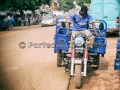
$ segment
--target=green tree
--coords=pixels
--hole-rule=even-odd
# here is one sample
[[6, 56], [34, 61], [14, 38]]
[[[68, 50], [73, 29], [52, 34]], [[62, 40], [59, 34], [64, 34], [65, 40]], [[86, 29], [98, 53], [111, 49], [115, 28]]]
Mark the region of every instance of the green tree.
[[91, 3], [91, 0], [85, 0], [86, 3]]
[[76, 3], [81, 6], [85, 3], [91, 3], [91, 0], [76, 0]]
[[60, 0], [58, 1], [59, 5], [59, 9], [61, 10], [68, 11], [70, 9], [74, 8], [75, 6], [73, 3], [74, 0]]
[[0, 9], [3, 10], [7, 11], [5, 10], [10, 11], [16, 11], [19, 10], [22, 14], [23, 12], [23, 10], [30, 10], [34, 11], [35, 9], [40, 8], [38, 7], [42, 4], [46, 4], [50, 5], [51, 1], [52, 0], [0, 0], [0, 7], [1, 5]]

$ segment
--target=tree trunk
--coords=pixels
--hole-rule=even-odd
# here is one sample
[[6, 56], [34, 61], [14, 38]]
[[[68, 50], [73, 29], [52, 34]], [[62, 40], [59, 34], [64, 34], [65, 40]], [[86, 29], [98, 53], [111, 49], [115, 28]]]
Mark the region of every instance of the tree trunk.
[[24, 14], [23, 10], [20, 10], [21, 19], [22, 18], [24, 18]]

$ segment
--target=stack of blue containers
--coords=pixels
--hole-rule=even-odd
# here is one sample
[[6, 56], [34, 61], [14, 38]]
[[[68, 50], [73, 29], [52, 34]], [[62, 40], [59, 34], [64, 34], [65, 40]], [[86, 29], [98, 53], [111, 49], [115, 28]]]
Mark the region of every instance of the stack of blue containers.
[[117, 47], [116, 58], [114, 62], [114, 70], [120, 70], [120, 39], [118, 39], [117, 42]]

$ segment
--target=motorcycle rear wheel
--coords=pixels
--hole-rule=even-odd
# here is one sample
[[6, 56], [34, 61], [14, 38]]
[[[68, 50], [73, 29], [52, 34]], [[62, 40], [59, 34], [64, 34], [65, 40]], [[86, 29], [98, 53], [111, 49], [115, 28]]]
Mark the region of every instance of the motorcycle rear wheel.
[[57, 51], [57, 67], [61, 67], [61, 61], [62, 63], [61, 55], [61, 51], [59, 51], [61, 50]]
[[97, 65], [98, 65], [98, 67], [94, 67], [94, 69], [98, 69], [99, 67], [100, 55], [98, 54], [95, 59], [94, 64]]

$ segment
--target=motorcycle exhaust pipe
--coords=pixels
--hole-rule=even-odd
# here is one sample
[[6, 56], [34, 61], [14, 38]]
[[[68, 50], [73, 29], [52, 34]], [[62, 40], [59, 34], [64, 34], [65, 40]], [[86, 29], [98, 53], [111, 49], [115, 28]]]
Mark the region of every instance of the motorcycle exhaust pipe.
[[74, 75], [74, 64], [76, 56], [76, 54], [75, 49], [72, 49], [71, 58], [71, 74], [69, 75]]

